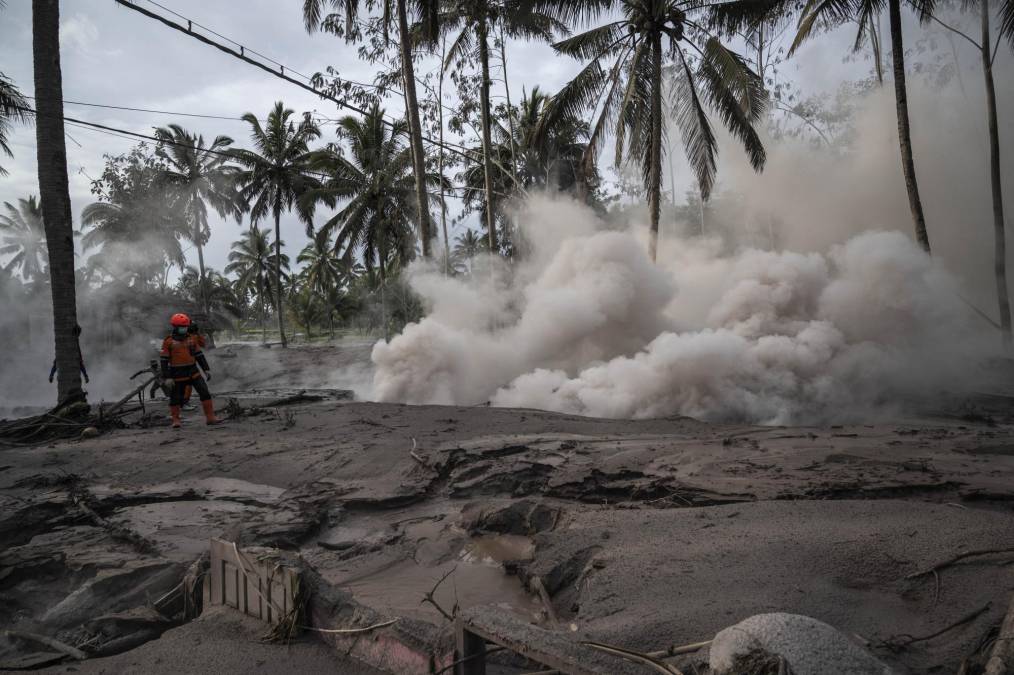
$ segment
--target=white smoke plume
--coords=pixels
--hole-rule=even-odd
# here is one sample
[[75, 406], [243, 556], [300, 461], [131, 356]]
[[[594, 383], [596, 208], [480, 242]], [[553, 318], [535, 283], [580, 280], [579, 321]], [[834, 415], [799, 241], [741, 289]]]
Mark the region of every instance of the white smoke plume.
[[[890, 92], [877, 89], [858, 102], [853, 143], [831, 152], [801, 140], [768, 141], [769, 161], [762, 175], [753, 174], [731, 140], [723, 141], [722, 187], [738, 197], [708, 211], [708, 237], [676, 235], [697, 229], [664, 223], [657, 267], [646, 257], [646, 212], [636, 213], [619, 231], [583, 207], [542, 197], [530, 199], [515, 219], [534, 247], [530, 257], [511, 269], [477, 270], [470, 278], [448, 279], [419, 266], [411, 282], [430, 310], [424, 320], [374, 348], [374, 398], [385, 401], [530, 407], [596, 416], [641, 418], [683, 414], [714, 420], [738, 420], [774, 424], [860, 420], [881, 417], [982, 385], [985, 362], [1000, 352], [999, 333], [961, 298], [995, 316], [989, 188], [983, 169], [982, 107], [954, 81], [944, 88], [912, 83], [915, 155], [935, 250], [931, 259], [913, 243]], [[1014, 101], [1011, 86], [1001, 85], [1001, 104]], [[1003, 149], [1005, 159], [1014, 156], [1009, 137]]]
[[[733, 419], [775, 424], [863, 417], [931, 392], [954, 388], [965, 382], [988, 349], [960, 298], [957, 281], [898, 232], [866, 232], [822, 255], [748, 249], [727, 257], [716, 256], [706, 242], [669, 241], [659, 255], [671, 265], [656, 268], [647, 260], [643, 238], [632, 232], [603, 231], [592, 213], [577, 205], [536, 198], [530, 202], [520, 221], [536, 242], [536, 256], [521, 266], [511, 283], [480, 272], [468, 280], [448, 279], [431, 272], [417, 272], [413, 285], [434, 308], [422, 322], [374, 348], [374, 395], [380, 400], [416, 403], [473, 404], [491, 400], [494, 405], [538, 408], [593, 416], [638, 418], [685, 414], [707, 419]], [[559, 223], [568, 223], [559, 241], [551, 241]]]

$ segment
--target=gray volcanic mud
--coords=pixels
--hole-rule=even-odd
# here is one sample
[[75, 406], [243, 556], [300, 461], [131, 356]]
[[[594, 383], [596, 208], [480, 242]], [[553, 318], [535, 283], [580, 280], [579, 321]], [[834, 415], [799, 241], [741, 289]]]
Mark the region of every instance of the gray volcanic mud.
[[[487, 604], [544, 628], [646, 651], [702, 640], [754, 613], [781, 611], [810, 615], [850, 634], [902, 673], [953, 672], [1001, 619], [1013, 588], [1014, 418], [1003, 396], [990, 399], [991, 408], [875, 426], [796, 428], [706, 424], [687, 418], [617, 421], [513, 409], [396, 405], [321, 399], [271, 406], [252, 396], [231, 406], [228, 424], [208, 428], [191, 415], [181, 432], [159, 426], [131, 427], [90, 439], [0, 450], [0, 624], [13, 632], [0, 639], [0, 668], [55, 663], [64, 655], [23, 635], [47, 635], [97, 658], [112, 658], [107, 670], [160, 672], [170, 654], [207, 630], [208, 663], [224, 673], [247, 657], [244, 640], [217, 613], [180, 628], [174, 590], [214, 536], [297, 552], [316, 579], [376, 614], [432, 636], [447, 632], [454, 610]], [[248, 346], [212, 366], [239, 386], [300, 389], [281, 369], [263, 381], [243, 380], [234, 366]], [[333, 351], [288, 350], [283, 358], [320, 367]], [[905, 578], [968, 551], [1007, 550], [969, 558], [917, 578]], [[88, 673], [103, 660], [72, 666]], [[342, 387], [321, 377], [314, 388]]]

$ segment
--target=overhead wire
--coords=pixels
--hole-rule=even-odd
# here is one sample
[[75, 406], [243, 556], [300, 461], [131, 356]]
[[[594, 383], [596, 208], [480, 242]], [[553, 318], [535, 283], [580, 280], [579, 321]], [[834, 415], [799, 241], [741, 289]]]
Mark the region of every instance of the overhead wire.
[[[119, 4], [157, 21], [169, 27], [217, 49], [314, 94], [339, 106], [362, 115], [368, 115], [368, 110], [331, 95], [309, 84], [300, 81], [286, 74], [285, 66], [252, 50], [246, 50], [244, 46], [181, 15], [165, 8], [152, 0], [145, 0], [188, 22], [187, 27], [127, 0], [114, 0]], [[476, 151], [459, 145], [442, 142], [424, 135], [422, 139], [435, 147], [439, 147], [472, 161], [477, 159], [469, 154]], [[195, 25], [240, 47], [239, 51], [192, 30]], [[280, 67], [280, 71], [273, 70], [264, 63], [248, 56], [247, 52], [256, 54], [265, 60]], [[383, 118], [384, 124], [393, 128], [396, 122]], [[305, 75], [292, 71], [304, 79], [309, 80]]]
[[[192, 113], [135, 107], [68, 100], [64, 99], [63, 104], [116, 110], [154, 114], [161, 114], [175, 116], [232, 121], [247, 121], [241, 116], [233, 116]], [[310, 116], [320, 123], [330, 123], [334, 121], [320, 113]], [[35, 100], [34, 96], [25, 96], [25, 98]], [[263, 118], [257, 118], [262, 122], [267, 121]]]
[[[109, 135], [127, 140], [139, 139], [152, 141], [161, 144], [189, 148], [193, 148], [193, 145], [127, 130], [65, 116], [64, 121], [74, 127], [103, 132]], [[200, 148], [203, 153], [221, 156], [235, 160], [236, 156], [234, 152], [217, 150], [210, 148]], [[444, 189], [450, 191], [457, 190], [467, 192], [483, 192], [485, 188], [474, 188], [467, 186], [449, 186]], [[326, 173], [312, 173], [308, 174], [318, 178], [327, 179], [332, 178]], [[34, 109], [18, 106], [13, 106], [28, 113], [36, 114]], [[439, 196], [438, 192], [426, 191], [432, 196]]]

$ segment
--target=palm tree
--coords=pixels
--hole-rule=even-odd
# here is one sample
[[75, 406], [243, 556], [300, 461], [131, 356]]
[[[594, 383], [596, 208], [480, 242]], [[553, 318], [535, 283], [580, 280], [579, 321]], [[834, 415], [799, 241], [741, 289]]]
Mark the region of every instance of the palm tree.
[[203, 274], [192, 266], [186, 266], [177, 284], [184, 297], [196, 306], [204, 306], [209, 326], [201, 329], [212, 331], [217, 327], [230, 327], [234, 319], [240, 316], [242, 302], [237, 298], [232, 284], [223, 276], [213, 269], [207, 268]]
[[302, 272], [306, 285], [313, 291], [325, 296], [345, 283], [344, 271], [341, 259], [336, 255], [325, 230], [320, 230], [314, 234], [310, 241], [298, 255], [297, 262], [304, 265]]
[[336, 255], [326, 232], [322, 230], [315, 233], [308, 245], [302, 250], [297, 258], [297, 262], [302, 263], [304, 267], [301, 274], [305, 287], [325, 300], [331, 335], [334, 335], [333, 317], [338, 295], [349, 280], [347, 275], [354, 262], [344, 261]]
[[[262, 126], [258, 118], [252, 113], [246, 113], [242, 118], [252, 126], [252, 137], [256, 150], [239, 150], [234, 152], [235, 157], [245, 168], [240, 177], [243, 198], [250, 206], [253, 224], [270, 213], [275, 219], [275, 257], [281, 258], [280, 220], [282, 212], [291, 210], [301, 195], [320, 186], [320, 181], [312, 174], [311, 163], [313, 154], [308, 143], [320, 137], [320, 129], [306, 114], [297, 126], [291, 119], [295, 113], [279, 100], [268, 115], [266, 128]], [[282, 347], [286, 346], [282, 300], [281, 267], [275, 266], [275, 304]], [[300, 218], [309, 225], [312, 215], [312, 203], [308, 209], [297, 209]]]
[[181, 240], [191, 237], [192, 227], [175, 206], [172, 191], [168, 190], [163, 178], [169, 164], [162, 158], [149, 152], [146, 144], [139, 144], [128, 154], [108, 158], [105, 170], [93, 189], [100, 199], [82, 210], [82, 229], [86, 230], [82, 242], [85, 249], [100, 248], [98, 253], [90, 257], [87, 264], [92, 271], [99, 270], [130, 285], [163, 284], [168, 268], [175, 265], [182, 270], [185, 264]]
[[[27, 101], [13, 82], [0, 71], [0, 150], [9, 157], [14, 157], [8, 141], [13, 123], [18, 122], [24, 123], [30, 121], [31, 115]], [[7, 171], [0, 165], [0, 176], [7, 175]]]
[[[178, 125], [173, 125], [156, 129], [155, 135], [161, 143], [160, 152], [168, 165], [161, 173], [160, 180], [169, 186], [176, 210], [183, 216], [188, 226], [187, 236], [197, 249], [201, 284], [202, 289], [205, 272], [203, 249], [210, 237], [208, 221], [208, 204], [222, 217], [232, 215], [239, 219], [242, 210], [236, 186], [238, 167], [229, 163], [227, 150], [234, 140], [219, 134], [207, 148], [203, 136], [190, 133]], [[207, 299], [199, 304], [206, 315], [210, 313]]]
[[576, 115], [588, 108], [599, 110], [585, 154], [585, 167], [593, 166], [603, 138], [615, 123], [617, 164], [626, 156], [640, 163], [648, 196], [651, 228], [649, 254], [655, 260], [662, 187], [662, 155], [665, 111], [663, 89], [667, 83], [663, 63], [671, 58], [670, 97], [676, 125], [682, 136], [685, 150], [705, 199], [711, 193], [716, 169], [717, 141], [705, 108], [710, 108], [745, 146], [752, 167], [761, 171], [767, 156], [753, 125], [765, 111], [767, 100], [761, 78], [749, 68], [744, 59], [727, 48], [701, 25], [708, 4], [676, 0], [548, 0], [560, 19], [593, 22], [607, 12], [620, 11], [620, 18], [555, 44], [557, 52], [588, 61], [579, 74], [556, 95], [544, 124], [550, 129], [564, 115]]
[[41, 203], [46, 234], [54, 324], [55, 355], [58, 372], [58, 406], [85, 400], [79, 368], [81, 355], [75, 330], [78, 325], [76, 309], [74, 234], [68, 181], [67, 160], [64, 133], [62, 76], [60, 67], [59, 16], [59, 0], [33, 0], [33, 55], [36, 110], [37, 161]]
[[[376, 103], [363, 119], [348, 115], [338, 121], [338, 133], [349, 145], [348, 157], [332, 151], [319, 154], [315, 166], [330, 176], [321, 188], [309, 191], [304, 198], [307, 205], [320, 201], [332, 208], [344, 203], [343, 209], [320, 227], [321, 236], [329, 239], [334, 235], [333, 250], [349, 263], [359, 251], [367, 271], [379, 267], [382, 295], [388, 267], [392, 261], [405, 262], [414, 257], [415, 245], [411, 224], [415, 210], [414, 190], [415, 178], [412, 174], [411, 148], [405, 145], [406, 124], [399, 120], [389, 127], [384, 119], [384, 111]], [[442, 179], [437, 174], [428, 173], [423, 177], [426, 185], [439, 186]]]
[[307, 341], [312, 341], [312, 325], [319, 321], [324, 310], [320, 298], [304, 277], [301, 284], [290, 293], [290, 307], [298, 322], [306, 331]]
[[[419, 237], [422, 243], [423, 256], [427, 258], [431, 255], [432, 228], [425, 183], [425, 155], [417, 94], [408, 17], [409, 8], [417, 14], [426, 33], [431, 35], [436, 33], [437, 10], [441, 0], [393, 0], [398, 23], [400, 59], [412, 157], [416, 205], [415, 210], [419, 225]], [[343, 32], [348, 38], [358, 34], [357, 17], [360, 0], [304, 0], [304, 23], [308, 32], [312, 32], [319, 27], [334, 33]], [[381, 25], [386, 41], [391, 22], [392, 0], [382, 0], [383, 14]], [[343, 13], [323, 17], [323, 10], [327, 5]]]
[[467, 266], [468, 272], [471, 273], [472, 269], [472, 259], [480, 253], [483, 247], [481, 238], [477, 232], [471, 228], [467, 228], [464, 232], [456, 237], [453, 252], [453, 257], [458, 261], [464, 261]]
[[275, 297], [276, 277], [274, 269], [278, 268], [280, 277], [289, 267], [288, 255], [281, 254], [281, 266], [276, 265], [277, 258], [272, 253], [268, 236], [270, 231], [252, 227], [243, 233], [238, 241], [232, 243], [225, 272], [236, 275], [236, 290], [252, 297], [258, 306], [262, 341], [266, 343], [266, 321], [267, 307], [271, 299]]
[[[990, 16], [991, 10], [989, 0], [981, 0], [981, 42], [979, 46], [982, 61], [985, 84], [987, 108], [987, 123], [990, 148], [990, 170], [994, 224], [994, 264], [1003, 344], [1009, 345], [1011, 341], [1011, 314], [1006, 275], [1006, 243], [1004, 210], [997, 106], [993, 69], [993, 52], [991, 46]], [[1002, 11], [1008, 13], [1001, 17], [1001, 30], [1014, 30], [1014, 0], [1008, 0]]]
[[[831, 29], [845, 24], [854, 23], [859, 27], [852, 48], [854, 52], [860, 50], [868, 37], [872, 40], [880, 40], [872, 33], [876, 23], [874, 18], [886, 8], [889, 14], [892, 60], [897, 118], [902, 165], [917, 240], [924, 250], [931, 251], [914, 163], [908, 105], [901, 9], [903, 2], [918, 11], [923, 21], [931, 17], [936, 0], [807, 0], [802, 9], [797, 32], [789, 52], [790, 55], [819, 30]], [[751, 27], [775, 13], [780, 13], [796, 4], [796, 0], [732, 0], [714, 7], [709, 11], [728, 32]]]
[[33, 195], [26, 199], [19, 199], [17, 208], [9, 202], [4, 203], [8, 215], [0, 215], [0, 256], [9, 256], [4, 270], [11, 273], [17, 272], [24, 280], [31, 282], [42, 278], [46, 272], [46, 236], [41, 207]]
[[[477, 51], [482, 80], [480, 87], [480, 102], [484, 188], [486, 203], [484, 213], [491, 254], [499, 251], [495, 222], [495, 191], [493, 151], [491, 134], [493, 124], [490, 105], [490, 93], [489, 36], [498, 29], [503, 37], [550, 41], [554, 32], [568, 33], [567, 26], [546, 13], [538, 10], [533, 0], [459, 0], [443, 7], [437, 21], [440, 33], [444, 35], [457, 33], [445, 58], [444, 68], [453, 63], [463, 63], [474, 59]], [[508, 153], [505, 162], [498, 162], [502, 166], [511, 164], [512, 154]]]
[[1014, 0], [1004, 0], [1000, 10], [1001, 29], [1001, 36], [1006, 37], [1014, 47]]
[[[414, 239], [410, 223], [414, 215], [414, 177], [412, 173], [411, 148], [405, 145], [407, 128], [403, 120], [390, 126], [385, 122], [383, 110], [375, 103], [365, 117], [345, 116], [338, 121], [338, 133], [349, 145], [349, 156], [332, 152], [323, 152], [316, 158], [315, 167], [327, 174], [328, 178], [320, 188], [308, 191], [303, 200], [307, 206], [320, 202], [333, 208], [340, 204], [345, 205], [338, 213], [320, 227], [320, 236], [329, 239], [334, 236], [333, 250], [349, 263], [357, 251], [361, 252], [363, 261], [369, 271], [378, 266], [383, 277], [385, 266], [392, 257], [408, 261], [414, 255]], [[424, 177], [425, 184], [436, 187], [440, 184], [441, 176], [428, 172]]]

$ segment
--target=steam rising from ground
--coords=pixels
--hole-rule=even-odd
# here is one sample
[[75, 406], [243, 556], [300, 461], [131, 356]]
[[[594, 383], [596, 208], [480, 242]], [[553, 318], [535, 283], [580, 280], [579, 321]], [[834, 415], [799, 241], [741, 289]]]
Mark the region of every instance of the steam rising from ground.
[[654, 267], [647, 259], [643, 232], [607, 230], [585, 207], [535, 197], [519, 218], [536, 251], [509, 279], [506, 269], [477, 270], [471, 279], [449, 279], [431, 271], [416, 271], [412, 284], [433, 308], [424, 320], [374, 348], [374, 395], [378, 400], [416, 403], [475, 404], [490, 400], [495, 405], [537, 408], [604, 417], [652, 417], [683, 414], [709, 419], [735, 419], [774, 424], [865, 417], [914, 398], [967, 383], [987, 348], [960, 297], [957, 281], [899, 232], [866, 232], [830, 249], [827, 254], [744, 250], [722, 257], [717, 242], [668, 240], [659, 256], [669, 267]]

